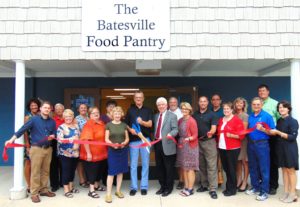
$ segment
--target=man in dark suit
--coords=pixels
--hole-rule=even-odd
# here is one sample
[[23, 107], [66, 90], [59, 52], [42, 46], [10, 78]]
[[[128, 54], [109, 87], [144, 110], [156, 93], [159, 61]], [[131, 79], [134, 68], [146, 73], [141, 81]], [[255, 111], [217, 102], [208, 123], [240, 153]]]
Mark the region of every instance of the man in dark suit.
[[154, 148], [155, 148], [155, 154], [156, 166], [158, 170], [158, 177], [161, 187], [156, 193], [157, 195], [168, 196], [172, 192], [173, 188], [175, 170], [176, 152], [176, 144], [171, 140], [167, 139], [167, 136], [175, 137], [177, 135], [178, 131], [177, 116], [171, 112], [167, 110], [167, 101], [164, 97], [157, 98], [156, 104], [159, 112], [154, 117], [154, 135], [156, 140], [162, 138], [162, 141], [156, 144]]

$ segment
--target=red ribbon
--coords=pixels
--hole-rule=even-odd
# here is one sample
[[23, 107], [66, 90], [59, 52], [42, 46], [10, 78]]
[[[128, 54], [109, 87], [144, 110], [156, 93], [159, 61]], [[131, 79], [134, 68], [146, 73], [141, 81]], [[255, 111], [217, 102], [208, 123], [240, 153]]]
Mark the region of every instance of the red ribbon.
[[[94, 141], [82, 140], [71, 140], [73, 141], [67, 140], [60, 140], [56, 138], [53, 138], [62, 143], [66, 143], [83, 144], [87, 144], [105, 146], [109, 146], [115, 148], [124, 147], [124, 145], [123, 144]], [[258, 122], [254, 127], [237, 132], [229, 132], [236, 135], [245, 135], [252, 132], [257, 129], [256, 128], [258, 124], [261, 124], [267, 131], [271, 129], [270, 128], [266, 123], [262, 122]], [[8, 148], [23, 147], [27, 147], [27, 145], [14, 143], [13, 143], [5, 145], [3, 150], [2, 157], [4, 161], [8, 161], [8, 157], [7, 150]], [[151, 146], [156, 144], [161, 141], [162, 141], [163, 137], [158, 139], [150, 142], [150, 145], [146, 142], [139, 145], [134, 146], [130, 145], [130, 147], [135, 148], [142, 148]], [[166, 138], [173, 141], [179, 148], [182, 148], [184, 144], [190, 142], [185, 140], [183, 142], [179, 143], [177, 141], [174, 137], [170, 136], [167, 136]], [[48, 137], [46, 137], [40, 141], [38, 142], [42, 142], [49, 139], [48, 138]], [[230, 131], [222, 131], [218, 133], [224, 133]], [[199, 139], [204, 138], [204, 136], [199, 138]]]
[[[67, 143], [82, 144], [80, 145], [87, 144], [96, 145], [105, 146], [109, 146], [115, 148], [124, 147], [124, 145], [123, 144], [113, 143], [109, 143], [96, 141], [80, 140], [71, 140], [73, 141], [67, 140], [60, 140], [56, 138], [52, 138], [62, 143]], [[7, 153], [7, 149], [10, 148], [22, 147], [26, 147], [29, 145], [13, 143], [10, 143], [5, 146], [4, 147], [2, 155], [2, 157], [4, 161], [8, 161], [8, 157], [9, 158]], [[40, 143], [44, 141], [49, 139], [48, 138], [48, 137], [46, 137], [44, 138], [37, 143]]]
[[269, 125], [263, 122], [259, 122], [257, 123], [256, 123], [254, 127], [247, 129], [239, 131], [222, 130], [217, 134], [224, 133], [229, 133], [240, 136], [241, 135], [245, 135], [250, 133], [254, 131], [255, 130], [256, 130], [258, 124], [261, 124], [266, 130], [267, 131], [271, 130], [272, 129], [268, 126]]
[[22, 144], [12, 143], [10, 143], [5, 146], [4, 147], [2, 155], [2, 157], [5, 162], [8, 161], [8, 157], [7, 150], [9, 148], [22, 147], [26, 147], [26, 145]]

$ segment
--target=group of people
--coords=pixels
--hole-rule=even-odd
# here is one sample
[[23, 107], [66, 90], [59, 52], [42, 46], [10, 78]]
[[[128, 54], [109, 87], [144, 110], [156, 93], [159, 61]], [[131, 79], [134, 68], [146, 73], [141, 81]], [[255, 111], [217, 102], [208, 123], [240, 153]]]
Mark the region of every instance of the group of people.
[[[205, 96], [200, 96], [196, 112], [188, 102], [178, 103], [176, 96], [168, 99], [160, 97], [155, 101], [158, 113], [154, 114], [150, 108], [144, 106], [144, 95], [142, 91], [136, 91], [133, 98], [134, 103], [127, 111], [125, 116], [122, 108], [114, 101], [108, 101], [106, 107], [107, 113], [101, 115], [98, 107], [89, 107], [82, 103], [78, 108], [79, 115], [75, 117], [72, 110], [64, 108], [62, 104], [55, 104], [54, 109], [54, 115], [51, 117], [51, 104], [46, 101], [41, 103], [36, 99], [30, 100], [27, 107], [30, 113], [25, 118], [25, 123], [5, 144], [11, 143], [25, 132], [25, 176], [33, 202], [40, 202], [40, 196], [54, 197], [59, 185], [64, 186], [64, 194], [67, 198], [71, 198], [80, 191], [73, 184], [76, 168], [79, 176], [80, 186], [89, 188], [88, 197], [99, 198], [97, 191], [106, 191], [105, 202], [112, 203], [112, 185], [116, 185], [115, 197], [124, 198], [121, 188], [124, 173], [128, 173], [128, 155], [130, 159], [130, 196], [134, 196], [140, 188], [141, 195], [147, 195], [151, 141], [155, 142], [154, 146], [156, 166], [160, 187], [155, 194], [165, 197], [172, 193], [177, 169], [179, 180], [177, 187], [180, 191], [180, 195], [186, 197], [194, 194], [196, 174], [199, 170], [200, 181], [196, 192], [208, 192], [212, 199], [217, 199], [218, 181], [223, 168], [226, 175], [226, 184], [223, 196], [232, 196], [239, 192], [245, 192], [249, 195], [256, 195], [256, 200], [262, 201], [268, 199], [268, 194], [275, 195], [278, 187], [278, 168], [282, 168], [284, 185], [284, 194], [279, 198], [283, 202], [288, 203], [297, 201], [296, 186], [296, 171], [299, 167], [298, 160], [298, 149], [296, 140], [298, 133], [298, 123], [291, 115], [291, 105], [286, 101], [277, 102], [269, 96], [270, 91], [267, 85], [259, 85], [258, 90], [258, 97], [253, 98], [251, 102], [251, 113], [247, 113], [248, 106], [245, 98], [239, 97], [232, 102], [223, 103], [220, 94], [213, 94], [211, 99]], [[142, 164], [141, 180], [139, 185], [137, 173], [139, 156]], [[251, 187], [248, 187], [248, 177], [250, 173]], [[48, 188], [49, 173], [50, 177], [51, 192]], [[209, 108], [210, 100], [213, 107]], [[101, 179], [104, 185], [99, 185]]]

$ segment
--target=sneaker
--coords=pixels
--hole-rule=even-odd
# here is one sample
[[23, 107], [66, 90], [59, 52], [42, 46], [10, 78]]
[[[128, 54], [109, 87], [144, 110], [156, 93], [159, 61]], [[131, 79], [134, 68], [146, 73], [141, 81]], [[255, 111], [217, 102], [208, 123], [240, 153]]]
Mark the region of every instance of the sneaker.
[[260, 192], [254, 188], [253, 187], [245, 192], [247, 193], [245, 194], [250, 195], [259, 195]]
[[256, 198], [256, 200], [261, 201], [263, 201], [267, 199], [268, 198], [268, 194], [264, 192], [260, 192], [260, 193]]

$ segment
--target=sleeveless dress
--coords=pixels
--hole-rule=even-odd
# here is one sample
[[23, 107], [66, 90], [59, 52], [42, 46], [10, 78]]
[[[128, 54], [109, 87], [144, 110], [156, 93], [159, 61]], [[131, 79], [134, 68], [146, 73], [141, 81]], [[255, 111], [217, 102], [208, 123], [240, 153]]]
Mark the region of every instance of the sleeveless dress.
[[182, 121], [178, 127], [179, 131], [179, 137], [180, 135], [179, 142], [181, 145], [182, 143], [182, 147], [177, 147], [177, 154], [176, 167], [179, 167], [184, 169], [185, 170], [194, 170], [198, 171], [199, 169], [199, 146], [197, 145], [196, 147], [192, 148], [191, 148], [189, 143], [188, 142], [184, 142], [184, 138], [188, 137], [187, 134], [187, 120], [182, 120]]

